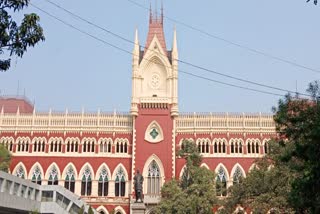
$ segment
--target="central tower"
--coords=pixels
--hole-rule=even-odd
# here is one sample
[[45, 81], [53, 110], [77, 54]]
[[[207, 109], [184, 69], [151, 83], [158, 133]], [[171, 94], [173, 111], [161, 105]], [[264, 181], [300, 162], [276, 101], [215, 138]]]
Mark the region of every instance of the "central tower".
[[157, 13], [153, 15], [150, 8], [149, 29], [145, 46], [141, 48], [139, 42], [138, 35], [138, 31], [136, 28], [135, 37], [135, 44], [133, 52], [132, 73], [132, 89], [131, 112], [132, 115], [137, 116], [139, 105], [145, 106], [146, 105], [155, 104], [168, 105], [172, 116], [178, 116], [178, 54], [176, 36], [176, 29], [174, 33], [172, 46], [172, 50], [167, 50], [163, 27], [163, 10], [161, 10], [161, 14], [158, 18]]
[[133, 129], [132, 170], [132, 178], [138, 169], [145, 178], [143, 186], [144, 202], [149, 205], [156, 204], [160, 198], [160, 191], [163, 184], [175, 176], [175, 119], [178, 115], [178, 56], [176, 30], [174, 30], [172, 46], [172, 50], [167, 50], [163, 26], [163, 10], [161, 10], [161, 15], [153, 14], [150, 8], [149, 29], [146, 42], [144, 47], [139, 46], [138, 31], [135, 32], [135, 43], [133, 51], [132, 74], [132, 89], [131, 112], [133, 119]]

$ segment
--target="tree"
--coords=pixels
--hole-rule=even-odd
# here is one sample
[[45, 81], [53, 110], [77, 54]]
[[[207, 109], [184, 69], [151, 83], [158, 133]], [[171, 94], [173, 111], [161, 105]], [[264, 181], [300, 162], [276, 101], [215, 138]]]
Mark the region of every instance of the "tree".
[[288, 95], [284, 100], [280, 100], [277, 110], [275, 107], [275, 119], [277, 131], [281, 134], [282, 139], [279, 143], [284, 147], [288, 147], [285, 153], [280, 154], [280, 161], [288, 165], [294, 174], [294, 179], [292, 183], [292, 188], [289, 195], [289, 202], [295, 209], [298, 213], [320, 213], [320, 163], [319, 161], [320, 153], [320, 82], [317, 81], [310, 83], [308, 91], [313, 99], [305, 99], [295, 98]]
[[242, 179], [240, 183], [234, 185], [228, 189], [229, 193], [224, 205], [228, 213], [232, 213], [238, 204], [244, 207], [250, 207], [254, 214], [266, 213], [272, 209], [275, 213], [290, 213], [292, 210], [287, 201], [290, 190], [292, 179], [292, 174], [288, 166], [282, 163], [277, 159], [279, 154], [284, 152], [285, 148], [281, 147], [276, 141], [271, 141], [267, 144], [269, 145], [269, 150], [272, 155], [269, 155], [262, 159], [256, 162], [256, 167], [250, 171], [246, 178]]
[[[317, 0], [313, 0], [314, 4], [317, 5]], [[307, 0], [307, 2], [310, 2], [310, 0]]]
[[200, 167], [202, 159], [197, 147], [193, 142], [185, 140], [183, 143], [183, 148], [178, 153], [178, 155], [186, 160], [186, 166], [182, 177], [180, 181], [174, 179], [164, 184], [164, 185], [161, 191], [161, 196], [162, 196], [160, 204], [156, 207], [156, 213], [182, 213], [186, 214], [191, 213], [197, 213], [201, 214], [208, 213], [212, 213], [212, 209], [217, 203], [217, 199], [215, 193], [214, 177], [214, 173], [208, 169], [204, 167]]
[[9, 172], [8, 171], [10, 165], [11, 157], [10, 153], [7, 149], [3, 144], [0, 144], [0, 170], [5, 172]]
[[7, 55], [9, 58], [2, 56], [8, 59], [0, 59], [0, 71], [6, 71], [10, 68], [11, 60], [11, 56], [15, 55], [21, 58], [26, 51], [28, 47], [36, 45], [39, 41], [44, 41], [45, 39], [42, 28], [39, 24], [40, 18], [34, 13], [29, 14], [25, 14], [22, 20], [20, 25], [13, 19], [11, 13], [20, 11], [28, 6], [30, 0], [0, 0], [0, 55]]

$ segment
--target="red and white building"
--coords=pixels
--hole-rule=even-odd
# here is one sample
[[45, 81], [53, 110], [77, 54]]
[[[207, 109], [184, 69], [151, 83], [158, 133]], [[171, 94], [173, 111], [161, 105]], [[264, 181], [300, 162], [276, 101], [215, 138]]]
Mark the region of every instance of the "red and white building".
[[132, 64], [132, 96], [130, 114], [95, 112], [97, 113], [77, 113], [66, 110], [65, 112], [37, 112], [27, 100], [18, 98], [0, 98], [0, 143], [5, 144], [12, 154], [12, 162], [10, 168], [12, 174], [43, 184], [64, 186], [82, 197], [101, 213], [110, 213], [113, 209], [118, 214], [130, 213], [130, 205], [134, 200], [132, 179], [138, 168], [144, 177], [144, 201], [147, 207], [147, 213], [152, 213], [152, 208], [159, 200], [161, 185], [173, 178], [177, 179], [182, 175], [185, 163], [183, 159], [176, 156], [176, 152], [181, 148], [182, 139], [189, 139], [194, 141], [203, 155], [203, 166], [215, 172], [219, 181], [223, 182], [225, 186], [217, 190], [217, 196], [225, 196], [227, 187], [238, 181], [240, 176], [245, 176], [253, 165], [256, 158], [263, 157], [268, 147], [266, 142], [276, 134], [272, 115], [260, 114], [198, 113], [180, 113], [178, 106], [178, 54], [176, 30], [173, 34], [172, 50], [167, 50], [163, 27], [163, 16], [155, 17], [150, 14], [149, 31], [145, 45], [141, 48], [136, 30]]

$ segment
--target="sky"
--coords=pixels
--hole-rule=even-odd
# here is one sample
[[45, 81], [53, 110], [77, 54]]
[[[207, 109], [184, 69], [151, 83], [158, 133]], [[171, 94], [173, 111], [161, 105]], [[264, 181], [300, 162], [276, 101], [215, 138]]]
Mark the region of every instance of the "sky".
[[[25, 95], [34, 103], [37, 111], [64, 111], [67, 107], [68, 111], [82, 111], [95, 112], [99, 110], [107, 112], [119, 111], [127, 113], [130, 109], [132, 56], [102, 43], [63, 24], [30, 5], [28, 8], [14, 15], [19, 20], [24, 13], [36, 12], [41, 18], [41, 24], [45, 33], [46, 40], [35, 47], [29, 49], [22, 58], [13, 57], [10, 71], [0, 73], [0, 95]], [[222, 39], [301, 65], [320, 71], [320, 30], [319, 26], [320, 16], [320, 6], [316, 6], [303, 0], [279, 0], [257, 1], [250, 0], [234, 1], [193, 1], [163, 0], [165, 16], [187, 24]], [[217, 72], [260, 83], [293, 91], [305, 92], [309, 82], [320, 79], [320, 72], [312, 71], [259, 54], [188, 28], [169, 19], [164, 19], [164, 26], [167, 47], [171, 49], [174, 29], [176, 26], [179, 55], [179, 59]], [[249, 91], [220, 84], [179, 73], [179, 112], [270, 112], [281, 97]], [[147, 7], [151, 4], [159, 9], [161, 1], [139, 0], [89, 0], [50, 0], [102, 27], [133, 41], [136, 27], [139, 32], [140, 45], [145, 45], [148, 28], [149, 11], [129, 2], [134, 1]], [[32, 0], [33, 4], [69, 23], [97, 37], [131, 52], [133, 45], [87, 24], [71, 16], [43, 0]], [[180, 63], [179, 69], [208, 78], [245, 87], [249, 87], [285, 95], [285, 92], [267, 89], [212, 74]]]

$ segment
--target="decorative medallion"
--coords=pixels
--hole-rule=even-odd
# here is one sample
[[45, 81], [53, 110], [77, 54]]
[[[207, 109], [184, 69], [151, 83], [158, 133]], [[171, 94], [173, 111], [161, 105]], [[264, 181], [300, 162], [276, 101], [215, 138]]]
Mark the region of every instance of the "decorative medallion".
[[157, 132], [156, 128], [153, 128], [151, 132], [150, 133], [150, 134], [153, 139], [157, 139], [155, 138], [157, 137], [159, 133]]
[[150, 85], [152, 89], [158, 89], [160, 86], [160, 78], [159, 74], [155, 73], [153, 73], [151, 78]]

